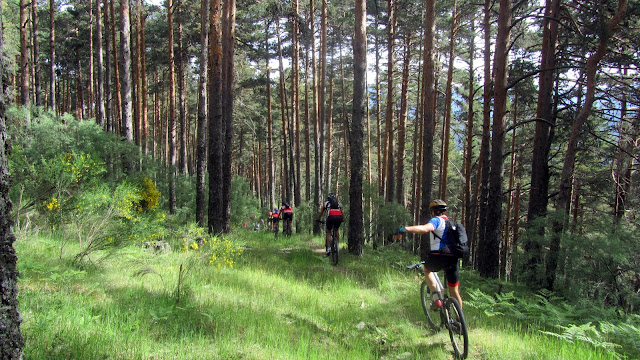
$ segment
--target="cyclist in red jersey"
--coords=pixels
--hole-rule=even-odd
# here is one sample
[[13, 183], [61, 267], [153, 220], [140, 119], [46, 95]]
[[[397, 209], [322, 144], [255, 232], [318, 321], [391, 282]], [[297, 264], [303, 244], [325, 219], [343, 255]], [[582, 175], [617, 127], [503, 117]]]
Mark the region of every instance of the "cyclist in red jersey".
[[283, 231], [288, 225], [291, 230], [292, 229], [293, 211], [291, 207], [288, 202], [285, 201], [281, 207], [279, 212], [280, 216], [283, 221]]
[[335, 228], [335, 235], [337, 240], [339, 241], [339, 233], [338, 229], [343, 221], [343, 211], [342, 207], [339, 203], [335, 194], [331, 193], [327, 196], [327, 201], [323, 205], [317, 217], [318, 222], [323, 215], [325, 211], [327, 211], [326, 230], [326, 251], [325, 256], [328, 256], [330, 252], [331, 234], [331, 230]]
[[274, 231], [277, 225], [277, 222], [280, 220], [279, 215], [279, 210], [276, 208], [274, 208], [272, 214], [271, 220], [272, 224], [271, 225], [271, 230]]

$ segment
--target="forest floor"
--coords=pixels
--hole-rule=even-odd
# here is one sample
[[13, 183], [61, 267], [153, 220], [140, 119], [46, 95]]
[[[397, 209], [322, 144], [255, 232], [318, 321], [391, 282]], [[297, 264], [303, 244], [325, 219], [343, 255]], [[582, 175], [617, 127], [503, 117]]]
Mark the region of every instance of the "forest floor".
[[[363, 257], [350, 256], [343, 241], [339, 266], [333, 267], [323, 255], [323, 238], [295, 234], [289, 238], [262, 232], [239, 231], [231, 234], [232, 242], [244, 250], [225, 265], [215, 265], [204, 249], [155, 254], [132, 244], [116, 253], [93, 253], [90, 262], [79, 264], [72, 261], [81, 244], [39, 234], [19, 234], [15, 245], [19, 259], [20, 281], [20, 306], [26, 359], [428, 359], [453, 359], [452, 347], [445, 331], [435, 334], [429, 329], [419, 301], [420, 276], [404, 268], [418, 259], [393, 245], [377, 252], [367, 248]], [[512, 318], [488, 315], [465, 301], [465, 311], [470, 332], [470, 359], [614, 359], [613, 355], [583, 343], [572, 343], [540, 332]], [[462, 296], [469, 289], [484, 286], [472, 272], [461, 270]]]

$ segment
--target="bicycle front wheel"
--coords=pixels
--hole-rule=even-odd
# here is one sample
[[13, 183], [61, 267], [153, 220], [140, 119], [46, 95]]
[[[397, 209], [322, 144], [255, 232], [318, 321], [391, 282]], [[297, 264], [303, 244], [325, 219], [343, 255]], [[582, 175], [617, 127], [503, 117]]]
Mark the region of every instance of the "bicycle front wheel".
[[435, 311], [431, 310], [431, 301], [432, 297], [431, 292], [428, 286], [426, 281], [423, 280], [421, 284], [420, 294], [421, 298], [421, 303], [423, 310], [424, 314], [425, 314], [428, 321], [429, 325], [434, 332], [438, 332], [441, 326], [436, 323], [437, 316], [439, 315], [439, 311]]
[[330, 260], [332, 265], [336, 266], [338, 264], [339, 256], [339, 247], [338, 240], [334, 238], [332, 238], [331, 245]]
[[455, 357], [459, 359], [465, 359], [468, 354], [468, 334], [467, 327], [464, 315], [458, 301], [454, 298], [449, 297], [444, 304], [447, 321], [447, 326], [454, 351]]

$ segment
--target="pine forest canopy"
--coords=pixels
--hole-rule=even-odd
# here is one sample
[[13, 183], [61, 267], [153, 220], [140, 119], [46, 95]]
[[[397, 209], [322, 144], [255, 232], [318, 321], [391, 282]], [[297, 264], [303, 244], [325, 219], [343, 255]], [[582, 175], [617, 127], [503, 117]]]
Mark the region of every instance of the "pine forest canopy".
[[[454, 0], [444, 1], [374, 0], [366, 1], [366, 31], [356, 36], [356, 2], [319, 0], [299, 1], [122, 0], [40, 1], [9, 0], [4, 7], [5, 55], [9, 62], [11, 99], [17, 106], [71, 114], [82, 121], [94, 121], [138, 147], [141, 153], [170, 168], [169, 211], [186, 206], [177, 196], [175, 179], [184, 175], [197, 185], [195, 219], [216, 233], [230, 230], [230, 180], [235, 176], [245, 178], [264, 212], [286, 201], [312, 214], [330, 191], [337, 194], [349, 216], [361, 216], [363, 221], [349, 232], [363, 231], [358, 241], [381, 247], [400, 224], [426, 221], [425, 205], [434, 197], [447, 201], [450, 215], [467, 226], [473, 251], [465, 263], [485, 276], [509, 279], [517, 275], [533, 286], [551, 288], [566, 284], [581, 262], [566, 263], [577, 234], [590, 234], [593, 239], [614, 232], [613, 223], [637, 233], [639, 204], [638, 181], [640, 111], [639, 0], [513, 2], [509, 0], [477, 2]], [[612, 280], [638, 278], [636, 258]], [[296, 231], [319, 231], [318, 225], [301, 215]], [[365, 76], [364, 102], [358, 101], [360, 75]], [[422, 242], [417, 237], [406, 245], [417, 252]], [[353, 50], [364, 44], [364, 58]], [[366, 72], [355, 71], [365, 58]], [[363, 184], [350, 192], [360, 178]], [[136, 163], [125, 166], [131, 172]]]

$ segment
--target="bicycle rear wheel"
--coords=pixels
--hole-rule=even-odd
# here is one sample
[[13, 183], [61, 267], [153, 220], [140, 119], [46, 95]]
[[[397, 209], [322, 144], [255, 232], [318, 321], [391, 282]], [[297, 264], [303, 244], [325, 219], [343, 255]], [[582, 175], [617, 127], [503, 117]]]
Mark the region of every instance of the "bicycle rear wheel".
[[432, 294], [428, 286], [426, 281], [423, 280], [421, 284], [420, 294], [421, 296], [421, 303], [423, 311], [427, 318], [429, 325], [433, 331], [438, 332], [442, 324], [438, 325], [436, 322], [439, 311], [435, 311], [431, 310], [431, 306]]
[[465, 319], [461, 308], [457, 300], [454, 298], [449, 297], [444, 303], [447, 320], [447, 329], [448, 329], [451, 341], [454, 351], [455, 357], [459, 359], [465, 359], [468, 354], [468, 333]]
[[330, 257], [331, 264], [335, 266], [338, 264], [339, 256], [339, 246], [338, 241], [332, 234]]

